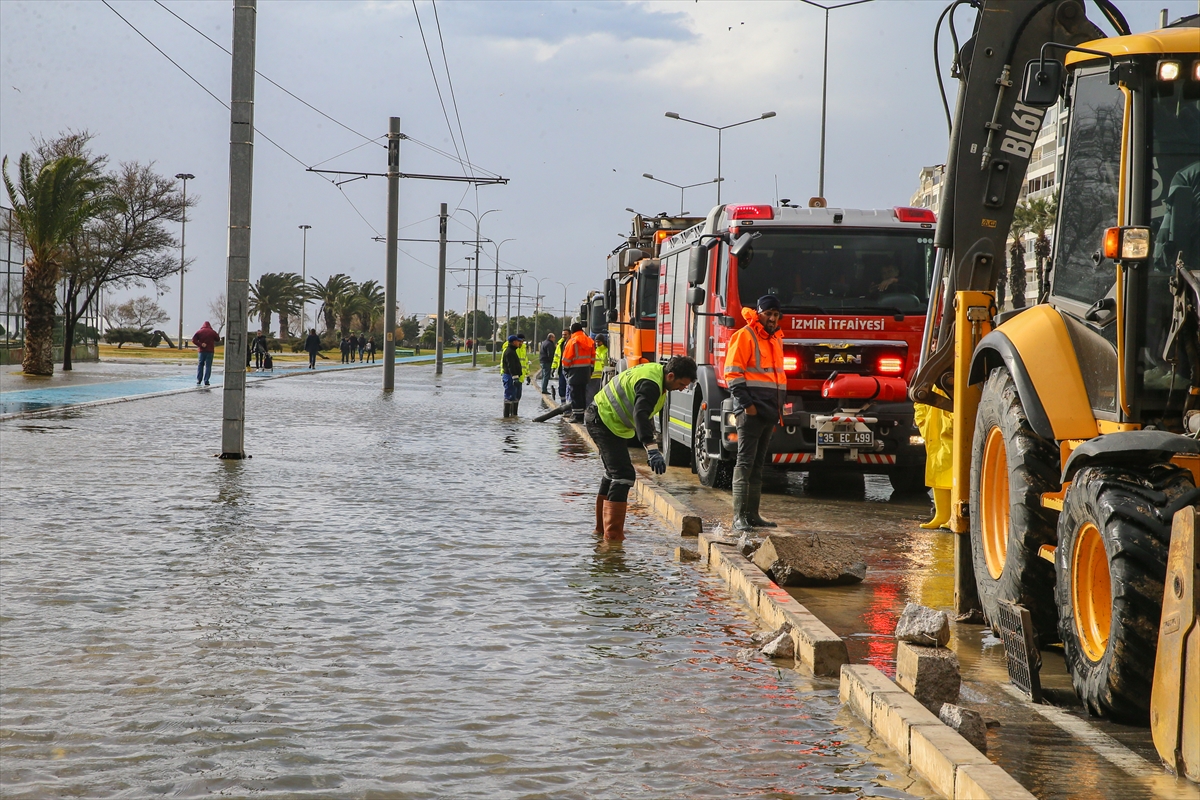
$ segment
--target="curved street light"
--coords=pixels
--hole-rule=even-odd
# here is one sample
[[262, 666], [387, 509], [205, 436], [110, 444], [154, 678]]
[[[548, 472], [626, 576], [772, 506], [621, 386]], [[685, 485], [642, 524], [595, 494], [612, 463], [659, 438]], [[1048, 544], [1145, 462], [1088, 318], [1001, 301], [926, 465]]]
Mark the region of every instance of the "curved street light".
[[177, 346], [179, 350], [185, 349], [183, 336], [184, 326], [184, 285], [186, 226], [186, 201], [187, 181], [196, 177], [192, 174], [188, 173], [179, 173], [174, 176], [183, 182], [182, 194], [183, 204], [181, 228], [180, 257], [180, 298], [178, 332]]
[[684, 190], [688, 188], [692, 188], [705, 185], [712, 183], [719, 183], [724, 180], [720, 177], [710, 180], [687, 185], [679, 185], [656, 177], [649, 173], [643, 173], [643, 177], [658, 182], [680, 189], [681, 194], [680, 209], [680, 216], [685, 215], [684, 206]]
[[[302, 230], [303, 241], [302, 244], [302, 282], [307, 293], [306, 265], [306, 247], [307, 231], [313, 226], [305, 224], [297, 226]], [[307, 307], [308, 295], [306, 294], [302, 297], [301, 320], [301, 327], [302, 336], [307, 324], [307, 318], [306, 313]]]
[[495, 244], [495, 282], [493, 298], [495, 304], [493, 308], [492, 331], [492, 360], [495, 364], [497, 356], [497, 346], [498, 288], [499, 264], [499, 255], [501, 246], [508, 241], [513, 241], [513, 238], [507, 238]]
[[[463, 211], [471, 215], [476, 222], [475, 273], [475, 296], [474, 311], [478, 312], [477, 305], [479, 269], [480, 235], [480, 225], [482, 220], [486, 215], [501, 210], [499, 209], [490, 209], [478, 215], [468, 209], [458, 207], [455, 211]], [[478, 347], [477, 336], [477, 313], [471, 315], [472, 331], [472, 367], [477, 366], [477, 351]], [[464, 337], [467, 331], [464, 323]], [[470, 284], [470, 278], [468, 274], [468, 284]]]
[[[691, 119], [682, 117], [676, 112], [665, 112], [666, 117], [694, 124], [718, 131], [718, 166], [716, 183], [717, 187], [717, 204], [720, 205], [721, 190], [720, 183], [722, 179], [721, 170], [722, 135], [724, 130], [759, 121], [775, 117], [777, 112], [772, 111], [763, 113], [758, 117], [722, 126], [717, 126]], [[866, 0], [857, 0], [862, 3]]]
[[563, 325], [564, 329], [569, 329], [569, 318], [567, 314], [568, 304], [567, 298], [568, 288], [574, 285], [573, 282], [564, 284], [562, 281], [555, 281], [556, 284], [563, 287], [564, 293], [564, 304], [563, 308], [564, 312], [563, 317]]

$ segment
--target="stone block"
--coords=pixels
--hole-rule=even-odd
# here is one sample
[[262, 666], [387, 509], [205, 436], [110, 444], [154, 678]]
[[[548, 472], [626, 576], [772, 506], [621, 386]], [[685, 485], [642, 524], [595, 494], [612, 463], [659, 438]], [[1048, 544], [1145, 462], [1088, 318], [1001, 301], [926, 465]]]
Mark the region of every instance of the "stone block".
[[795, 647], [792, 632], [788, 630], [766, 644], [761, 648], [761, 652], [765, 655], [771, 658], [794, 658], [795, 654]]
[[681, 520], [680, 529], [681, 536], [686, 537], [697, 537], [701, 533], [703, 528], [701, 517], [689, 515], [684, 515]]
[[957, 767], [954, 799], [959, 800], [1033, 800], [1034, 796], [999, 766], [994, 764], [968, 764]]
[[909, 762], [909, 732], [915, 725], [942, 725], [936, 716], [909, 695], [902, 691], [882, 691], [871, 694], [871, 726], [878, 736], [897, 752], [905, 762]]
[[700, 554], [692, 549], [683, 547], [677, 547], [674, 554], [677, 561], [682, 562], [694, 562], [700, 560]]
[[932, 712], [937, 713], [944, 703], [954, 704], [958, 701], [961, 683], [958, 659], [954, 652], [945, 648], [925, 647], [907, 642], [899, 642], [897, 646], [897, 684]]
[[987, 754], [986, 724], [983, 717], [977, 712], [954, 704], [946, 703], [941, 708], [938, 715], [942, 722], [957, 732], [982, 753]]
[[840, 671], [839, 692], [840, 702], [849, 707], [852, 711], [869, 724], [871, 720], [871, 697], [878, 692], [900, 692], [899, 688], [878, 669], [869, 665], [859, 665], [843, 664]]
[[756, 645], [761, 646], [774, 640], [784, 633], [789, 633], [792, 629], [791, 623], [785, 621], [783, 624], [772, 630], [758, 631], [751, 635], [751, 639]]
[[944, 612], [909, 602], [906, 606], [897, 624], [895, 631], [895, 639], [927, 646], [944, 646], [949, 642], [950, 634], [948, 617]]
[[909, 750], [909, 763], [942, 797], [955, 798], [956, 773], [961, 765], [991, 765], [990, 761], [963, 738], [935, 719], [933, 724], [912, 726], [910, 731]]
[[752, 557], [755, 564], [781, 586], [812, 586], [860, 583], [865, 577], [867, 566], [861, 549], [846, 537], [835, 534], [821, 533], [782, 534], [774, 533], [766, 536]]

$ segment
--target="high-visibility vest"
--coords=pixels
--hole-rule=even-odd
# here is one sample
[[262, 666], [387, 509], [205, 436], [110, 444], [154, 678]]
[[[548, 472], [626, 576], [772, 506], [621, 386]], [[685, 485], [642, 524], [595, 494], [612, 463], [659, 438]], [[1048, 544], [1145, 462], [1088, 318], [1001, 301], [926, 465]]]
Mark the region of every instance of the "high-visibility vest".
[[595, 343], [584, 333], [580, 331], [572, 335], [563, 351], [562, 366], [567, 370], [582, 367], [592, 368], [595, 357]]
[[634, 412], [635, 392], [635, 385], [642, 380], [651, 380], [659, 387], [660, 395], [652, 413], [656, 415], [660, 412], [665, 402], [664, 377], [663, 365], [656, 363], [646, 363], [621, 372], [596, 395], [594, 402], [601, 420], [610, 431], [623, 438], [631, 438], [635, 436]]
[[523, 379], [530, 374], [530, 365], [529, 354], [527, 348], [523, 342], [518, 342], [518, 356], [522, 366], [521, 378]]
[[608, 346], [601, 344], [596, 346], [595, 357], [595, 363], [592, 375], [593, 380], [601, 378], [608, 359]]
[[752, 389], [786, 391], [786, 376], [783, 363], [782, 334], [777, 331], [764, 340], [760, 333], [765, 332], [758, 321], [757, 313], [752, 309], [743, 309], [743, 315], [748, 324], [734, 333], [729, 342], [725, 364], [725, 380], [730, 388], [740, 384], [746, 385]]
[[552, 371], [556, 371], [560, 368], [564, 345], [568, 339], [564, 337], [557, 342], [552, 363]]

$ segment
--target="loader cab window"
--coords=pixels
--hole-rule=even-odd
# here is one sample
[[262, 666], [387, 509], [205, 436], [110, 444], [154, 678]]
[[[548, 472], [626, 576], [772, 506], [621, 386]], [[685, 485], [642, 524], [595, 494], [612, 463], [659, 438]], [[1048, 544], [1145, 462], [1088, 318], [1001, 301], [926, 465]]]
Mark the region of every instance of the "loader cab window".
[[1123, 121], [1125, 101], [1119, 87], [1110, 84], [1106, 67], [1098, 71], [1080, 73], [1075, 79], [1066, 159], [1059, 206], [1054, 266], [1052, 274], [1052, 293], [1055, 298], [1086, 307], [1106, 296], [1115, 284], [1116, 270], [1114, 263], [1102, 257], [1102, 240], [1105, 229], [1116, 225]]

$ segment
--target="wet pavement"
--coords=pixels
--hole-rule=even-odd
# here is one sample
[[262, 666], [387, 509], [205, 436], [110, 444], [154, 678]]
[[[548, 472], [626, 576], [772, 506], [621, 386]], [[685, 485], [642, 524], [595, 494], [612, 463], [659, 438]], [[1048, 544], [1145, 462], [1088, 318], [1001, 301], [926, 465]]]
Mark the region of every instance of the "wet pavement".
[[627, 543], [606, 547], [589, 532], [599, 462], [566, 426], [532, 424], [535, 401], [526, 399], [521, 420], [500, 420], [499, 383], [492, 371], [450, 366], [441, 380], [419, 364], [397, 373], [397, 392], [383, 397], [373, 370], [343, 371], [249, 384], [246, 462], [219, 461], [220, 392], [196, 391], [2, 422], [0, 429], [0, 782], [5, 798], [179, 796], [384, 798], [463, 797], [925, 797], [931, 792], [837, 703], [837, 685], [766, 661], [746, 648], [754, 623], [714, 576], [670, 559], [678, 541], [644, 513], [632, 513]]
[[[1160, 763], [1148, 730], [1090, 718], [1077, 702], [1060, 648], [1042, 651], [1041, 683], [1055, 704], [1035, 706], [1009, 687], [1002, 643], [984, 626], [952, 623], [951, 647], [957, 652], [963, 672], [962, 702], [994, 722], [988, 732], [989, 756], [1038, 797], [1127, 800], [1135, 798], [1200, 798], [1200, 787], [1175, 778]], [[788, 592], [846, 640], [851, 663], [870, 663], [894, 678], [895, 669], [895, 624], [907, 601], [948, 611], [953, 621], [953, 533], [919, 529], [931, 510], [928, 497], [894, 495], [885, 476], [853, 478], [833, 489], [812, 490], [804, 473], [776, 473], [763, 500], [763, 516], [780, 523], [783, 531], [818, 530], [847, 534], [862, 547], [869, 567], [865, 581], [860, 585], [817, 588], [788, 587]], [[704, 519], [706, 530], [729, 527], [732, 515], [730, 492], [702, 488], [688, 469], [672, 468], [657, 482]]]

